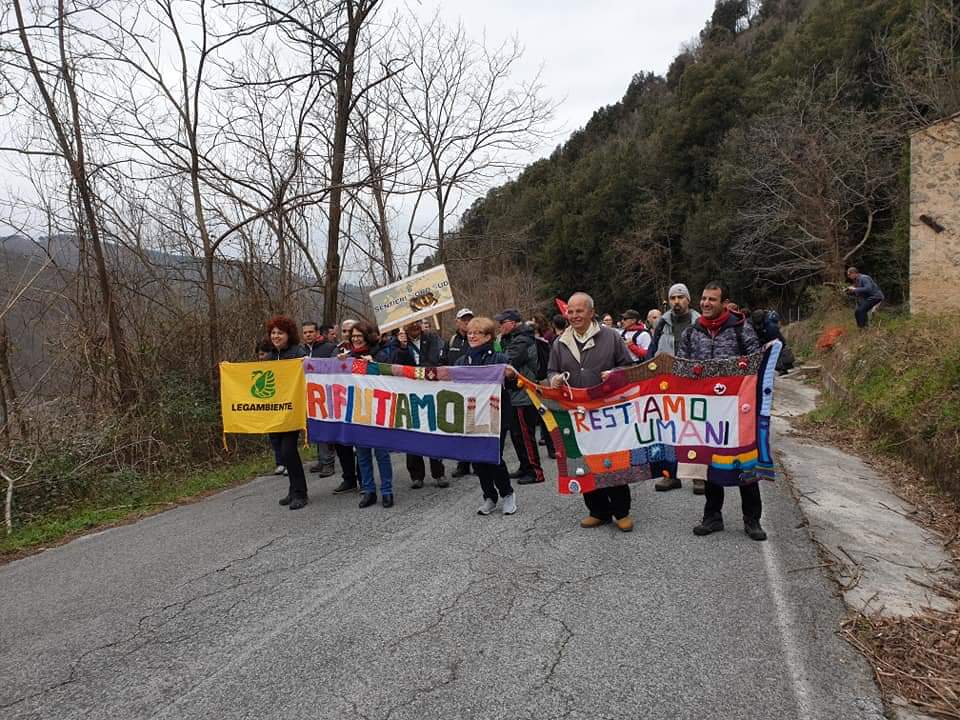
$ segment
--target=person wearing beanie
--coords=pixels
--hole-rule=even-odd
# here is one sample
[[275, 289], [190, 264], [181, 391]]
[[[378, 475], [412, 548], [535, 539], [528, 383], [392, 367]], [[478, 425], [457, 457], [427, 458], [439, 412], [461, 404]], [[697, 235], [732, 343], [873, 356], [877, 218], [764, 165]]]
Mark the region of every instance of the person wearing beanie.
[[[647, 351], [647, 357], [652, 358], [661, 352], [676, 357], [676, 349], [683, 334], [700, 316], [698, 312], [690, 308], [690, 292], [684, 283], [677, 283], [671, 286], [668, 296], [670, 310], [661, 316], [653, 330], [653, 336]], [[655, 491], [662, 492], [680, 488], [682, 483], [676, 476], [677, 462], [664, 460], [651, 462], [651, 475], [658, 478], [654, 484]], [[702, 495], [705, 491], [704, 481], [700, 480], [693, 480], [693, 494]]]

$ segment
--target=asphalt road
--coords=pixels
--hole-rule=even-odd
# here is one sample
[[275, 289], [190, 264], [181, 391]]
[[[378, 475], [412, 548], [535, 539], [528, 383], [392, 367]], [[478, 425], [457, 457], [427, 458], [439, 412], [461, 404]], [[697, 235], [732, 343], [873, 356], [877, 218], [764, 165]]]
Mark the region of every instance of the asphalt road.
[[447, 489], [409, 490], [402, 457], [396, 456], [397, 506], [359, 510], [356, 495], [332, 496], [336, 478], [310, 480], [311, 505], [295, 513], [276, 505], [287, 480], [267, 477], [199, 502], [79, 540], [0, 568], [0, 718], [352, 718], [387, 720], [442, 718], [777, 718], [882, 718], [881, 703], [866, 662], [835, 634], [845, 611], [821, 565], [795, 504], [783, 483], [764, 483], [766, 543], [751, 542], [742, 532], [737, 493], [728, 491], [725, 532], [702, 539], [691, 535], [703, 505], [688, 489], [657, 494], [651, 484], [632, 488], [637, 530], [626, 535], [611, 527], [581, 530], [582, 500], [558, 496], [552, 483], [518, 488], [518, 514], [478, 517], [479, 487], [475, 477], [458, 479]]

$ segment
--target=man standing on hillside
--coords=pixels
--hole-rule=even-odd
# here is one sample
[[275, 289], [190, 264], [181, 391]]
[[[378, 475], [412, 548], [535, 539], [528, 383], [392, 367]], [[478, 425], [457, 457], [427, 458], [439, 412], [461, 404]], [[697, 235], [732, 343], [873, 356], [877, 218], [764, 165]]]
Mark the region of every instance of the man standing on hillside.
[[860, 272], [856, 267], [850, 266], [846, 272], [847, 278], [854, 284], [846, 288], [846, 292], [855, 296], [857, 300], [857, 306], [854, 313], [858, 328], [862, 330], [868, 326], [868, 314], [872, 308], [884, 300], [884, 295], [875, 281], [869, 276]]
[[[696, 360], [707, 360], [750, 355], [760, 350], [760, 345], [751, 323], [746, 322], [743, 316], [724, 307], [722, 286], [716, 282], [709, 282], [703, 290], [700, 305], [702, 315], [694, 325], [685, 330], [677, 349], [677, 357]], [[744, 530], [751, 539], [759, 541], [766, 540], [767, 535], [760, 525], [762, 506], [759, 486], [755, 478], [752, 482], [739, 486], [742, 504]], [[701, 536], [724, 530], [722, 511], [724, 499], [724, 487], [709, 481], [709, 471], [705, 486], [706, 500], [702, 522], [693, 529], [694, 534]]]
[[[467, 327], [474, 316], [473, 311], [468, 308], [462, 308], [456, 314], [456, 331], [444, 345], [441, 358], [441, 364], [447, 366], [454, 366], [462, 355], [470, 348], [467, 339]], [[459, 478], [470, 474], [470, 462], [459, 461], [451, 474], [453, 478]]]
[[[632, 365], [632, 359], [617, 331], [599, 325], [595, 320], [594, 300], [585, 293], [579, 292], [570, 297], [567, 310], [568, 328], [560, 335], [552, 346], [548, 366], [548, 381], [553, 388], [561, 387], [566, 381], [571, 387], [584, 388], [600, 384], [613, 369]], [[629, 485], [601, 488], [582, 494], [590, 514], [580, 522], [582, 528], [598, 527], [614, 519], [618, 528], [625, 533], [633, 530], [634, 522], [630, 515], [631, 498]]]
[[[333, 356], [337, 350], [334, 343], [330, 342], [315, 322], [310, 321], [302, 323], [302, 333], [303, 347], [306, 357], [315, 358], [328, 358]], [[332, 445], [327, 443], [318, 443], [317, 448], [317, 462], [309, 468], [309, 472], [316, 473], [321, 477], [328, 477], [334, 475], [335, 471], [334, 458], [334, 449]]]
[[[510, 389], [512, 412], [510, 419], [510, 434], [520, 465], [518, 469], [510, 474], [520, 485], [545, 482], [535, 435], [540, 416], [524, 389]], [[522, 315], [518, 309], [510, 308], [496, 315], [494, 320], [500, 324], [500, 341], [503, 353], [507, 356], [509, 364], [520, 374], [532, 382], [537, 382], [538, 352], [533, 328], [524, 323]]]
[[[685, 284], [677, 283], [670, 288], [668, 296], [671, 307], [669, 311], [661, 316], [654, 330], [647, 356], [652, 358], [661, 353], [674, 356], [682, 334], [698, 320], [700, 314], [695, 310], [691, 310], [690, 305], [691, 300], [689, 290]], [[682, 486], [681, 480], [676, 476], [677, 466], [676, 461], [660, 460], [651, 463], [651, 475], [658, 478], [654, 485], [656, 491], [662, 492], [678, 489]], [[693, 480], [693, 494], [700, 495], [705, 493], [704, 480]]]

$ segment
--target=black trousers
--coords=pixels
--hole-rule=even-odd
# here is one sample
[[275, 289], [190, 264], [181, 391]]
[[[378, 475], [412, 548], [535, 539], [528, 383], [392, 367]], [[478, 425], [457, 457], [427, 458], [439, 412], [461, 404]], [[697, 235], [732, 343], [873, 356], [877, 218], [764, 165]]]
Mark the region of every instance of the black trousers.
[[[742, 512], [744, 519], [760, 520], [762, 512], [762, 502], [758, 481], [750, 484], [739, 486], [742, 506]], [[706, 501], [704, 512], [705, 519], [721, 514], [724, 501], [724, 487], [710, 482], [705, 482], [705, 497]]]
[[336, 454], [341, 464], [343, 481], [356, 485], [358, 476], [355, 453], [353, 447], [344, 445], [334, 444]]
[[597, 489], [583, 494], [583, 498], [590, 515], [604, 521], [609, 521], [611, 517], [620, 519], [630, 515], [631, 497], [629, 484], [613, 487]]
[[[412, 480], [421, 480], [425, 479], [426, 471], [424, 458], [421, 456], [406, 454], [406, 467]], [[445, 473], [442, 461], [431, 457], [429, 461], [432, 479], [436, 479], [444, 477]]]
[[540, 416], [535, 407], [530, 405], [513, 406], [510, 414], [509, 431], [520, 465], [519, 469], [522, 473], [534, 476], [539, 480], [543, 480], [543, 472], [540, 460], [535, 434], [536, 428], [540, 421]]
[[857, 306], [854, 313], [857, 324], [859, 328], [866, 328], [868, 324], [868, 314], [871, 309], [881, 301], [876, 299], [864, 299], [858, 301]]
[[291, 497], [307, 497], [307, 488], [303, 466], [298, 450], [300, 430], [286, 432], [270, 434], [271, 442], [279, 442], [280, 456], [286, 469], [289, 480], [289, 493]]
[[509, 474], [505, 463], [501, 460], [500, 464], [480, 463], [475, 463], [474, 466], [480, 481], [483, 497], [497, 502], [498, 497], [507, 497], [514, 492], [509, 478]]

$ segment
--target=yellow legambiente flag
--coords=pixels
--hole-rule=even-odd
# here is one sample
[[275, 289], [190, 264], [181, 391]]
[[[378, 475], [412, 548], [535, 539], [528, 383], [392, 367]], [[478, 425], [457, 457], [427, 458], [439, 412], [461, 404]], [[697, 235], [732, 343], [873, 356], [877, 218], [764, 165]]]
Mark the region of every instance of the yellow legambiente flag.
[[224, 433], [262, 434], [306, 429], [306, 400], [305, 377], [301, 358], [272, 361], [235, 363], [225, 362], [220, 363], [220, 384], [222, 416]]

